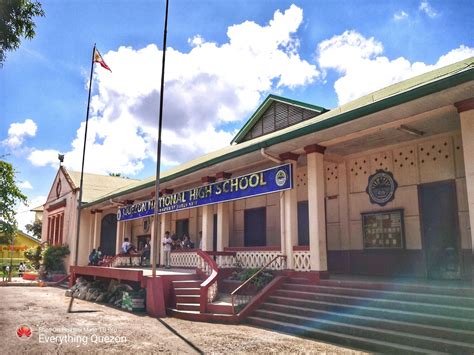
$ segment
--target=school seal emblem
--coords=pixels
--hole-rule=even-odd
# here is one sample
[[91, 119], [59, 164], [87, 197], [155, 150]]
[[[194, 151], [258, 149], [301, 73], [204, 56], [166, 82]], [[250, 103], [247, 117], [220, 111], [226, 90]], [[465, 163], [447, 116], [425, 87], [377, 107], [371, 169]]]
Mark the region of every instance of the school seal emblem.
[[283, 170], [278, 170], [275, 175], [275, 182], [278, 187], [282, 187], [286, 182], [288, 177], [286, 172]]
[[398, 186], [398, 185], [394, 178], [392, 173], [387, 171], [381, 170], [377, 170], [375, 174], [369, 176], [366, 191], [369, 196], [371, 203], [376, 204], [383, 206], [393, 200], [395, 196], [395, 192]]

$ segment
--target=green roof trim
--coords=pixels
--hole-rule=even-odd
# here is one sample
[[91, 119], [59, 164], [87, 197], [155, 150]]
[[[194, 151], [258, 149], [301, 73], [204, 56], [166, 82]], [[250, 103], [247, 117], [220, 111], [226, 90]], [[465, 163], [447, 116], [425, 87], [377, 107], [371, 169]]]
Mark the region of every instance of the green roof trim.
[[[273, 145], [349, 122], [368, 115], [418, 99], [428, 95], [460, 85], [470, 81], [474, 81], [474, 57], [459, 62], [421, 75], [390, 86], [320, 115], [313, 119], [307, 120], [281, 130], [238, 144], [226, 147], [191, 161], [185, 163], [164, 173], [161, 177], [161, 182], [166, 182], [187, 175], [205, 168]], [[127, 193], [133, 193], [155, 185], [155, 178], [151, 177], [132, 186], [123, 188], [99, 198], [82, 206], [81, 208], [89, 207]]]
[[266, 110], [271, 104], [271, 103], [276, 101], [288, 104], [293, 106], [297, 106], [302, 108], [320, 113], [328, 112], [329, 110], [320, 106], [314, 105], [307, 103], [279, 96], [273, 94], [269, 94], [266, 98], [260, 105], [251, 117], [247, 121], [232, 140], [230, 144], [236, 143], [240, 143], [245, 136], [252, 128], [261, 117]]

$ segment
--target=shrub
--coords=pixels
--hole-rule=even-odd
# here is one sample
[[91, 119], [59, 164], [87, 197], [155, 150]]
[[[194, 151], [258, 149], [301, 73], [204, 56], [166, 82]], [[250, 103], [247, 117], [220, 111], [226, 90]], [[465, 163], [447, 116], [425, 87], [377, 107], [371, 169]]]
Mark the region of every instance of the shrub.
[[51, 273], [52, 272], [58, 272], [63, 273], [65, 272], [64, 261], [65, 257], [70, 254], [70, 250], [69, 250], [68, 246], [64, 245], [65, 246], [51, 246], [47, 247], [43, 254], [43, 264], [47, 272]]
[[24, 256], [30, 261], [33, 267], [37, 270], [39, 269], [41, 260], [42, 260], [42, 250], [41, 246], [37, 246], [39, 247], [34, 247], [29, 249], [24, 252]]
[[[270, 282], [273, 278], [273, 274], [267, 271], [264, 271], [260, 273], [260, 274], [250, 281], [250, 283], [254, 285], [259, 289], [261, 288]], [[252, 268], [248, 269], [245, 269], [240, 272], [238, 277], [240, 281], [245, 281], [249, 279], [251, 277], [258, 272], [259, 268]]]

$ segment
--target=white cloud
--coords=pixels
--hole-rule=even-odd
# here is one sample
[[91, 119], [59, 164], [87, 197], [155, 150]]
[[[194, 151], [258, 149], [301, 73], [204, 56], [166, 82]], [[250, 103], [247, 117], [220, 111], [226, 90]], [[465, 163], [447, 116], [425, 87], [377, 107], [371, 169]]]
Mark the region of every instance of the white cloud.
[[58, 153], [60, 153], [56, 150], [49, 149], [45, 150], [41, 150], [33, 149], [30, 154], [29, 153], [28, 160], [35, 166], [43, 166], [50, 165], [56, 168], [57, 168], [59, 164], [58, 157]]
[[36, 135], [37, 127], [36, 123], [32, 119], [27, 119], [22, 123], [12, 123], [9, 128], [8, 133], [8, 137], [1, 143], [11, 148], [15, 148], [19, 147], [23, 144], [25, 137], [33, 137]]
[[440, 67], [448, 65], [466, 58], [473, 57], [474, 55], [474, 48], [469, 47], [462, 45], [461, 46], [457, 48], [452, 50], [446, 54], [441, 56], [435, 65], [435, 67]]
[[397, 58], [392, 60], [383, 55], [383, 44], [372, 37], [367, 38], [357, 32], [352, 30], [323, 41], [318, 46], [318, 62], [322, 70], [334, 69], [340, 76], [335, 82], [334, 86], [340, 104], [356, 99], [364, 95], [403, 80], [443, 66], [447, 65], [474, 55], [474, 49], [463, 45], [440, 57], [436, 64], [431, 65], [420, 62], [412, 62], [402, 57]]
[[393, 15], [393, 19], [396, 21], [398, 21], [408, 18], [409, 14], [404, 11], [403, 10], [398, 12]]
[[28, 181], [25, 181], [18, 183], [18, 186], [19, 188], [24, 190], [25, 189], [33, 189], [33, 188], [30, 182]]
[[419, 8], [420, 11], [425, 13], [428, 17], [433, 18], [437, 17], [439, 15], [433, 8], [429, 3], [429, 2], [425, 0], [420, 3]]
[[[179, 163], [229, 144], [234, 133], [219, 128], [224, 124], [239, 121], [246, 118], [266, 94], [273, 90], [300, 87], [312, 82], [320, 75], [316, 67], [299, 57], [299, 42], [295, 35], [303, 19], [303, 10], [292, 4], [284, 13], [278, 10], [268, 24], [262, 25], [249, 21], [230, 26], [227, 31], [228, 40], [222, 44], [207, 41], [198, 34], [188, 41], [192, 48], [187, 53], [168, 47], [167, 56], [162, 159], [167, 165]], [[98, 92], [92, 99], [91, 106], [92, 110], [88, 135], [86, 170], [100, 173], [119, 172], [132, 175], [143, 169], [145, 158], [155, 159], [162, 53], [153, 43], [142, 49], [123, 47], [105, 54], [104, 59], [114, 72], [110, 73], [100, 68], [96, 68], [96, 84]], [[76, 170], [80, 168], [84, 127], [84, 123], [78, 131], [71, 150], [65, 155], [65, 165]], [[29, 157], [39, 165], [52, 164], [57, 167], [52, 152], [35, 151]]]
[[189, 38], [188, 40], [188, 44], [190, 44], [192, 46], [198, 46], [202, 45], [205, 41], [204, 40], [200, 35], [197, 35], [192, 38]]
[[45, 204], [47, 197], [40, 195], [28, 200], [28, 205], [26, 206], [23, 205], [17, 206], [16, 214], [16, 218], [18, 226], [18, 228], [24, 232], [28, 233], [25, 228], [25, 225], [33, 223], [35, 219], [35, 212], [31, 212], [30, 209]]

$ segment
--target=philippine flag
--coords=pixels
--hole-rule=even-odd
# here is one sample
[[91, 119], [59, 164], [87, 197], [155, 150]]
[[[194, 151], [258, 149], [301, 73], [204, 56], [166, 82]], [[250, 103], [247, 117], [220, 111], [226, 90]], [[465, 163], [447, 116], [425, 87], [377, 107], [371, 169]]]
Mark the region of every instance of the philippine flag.
[[109, 66], [106, 64], [101, 55], [97, 49], [95, 49], [94, 56], [94, 61], [95, 63], [99, 63], [102, 67], [112, 72]]

